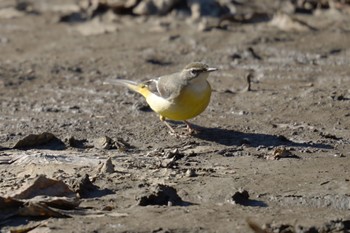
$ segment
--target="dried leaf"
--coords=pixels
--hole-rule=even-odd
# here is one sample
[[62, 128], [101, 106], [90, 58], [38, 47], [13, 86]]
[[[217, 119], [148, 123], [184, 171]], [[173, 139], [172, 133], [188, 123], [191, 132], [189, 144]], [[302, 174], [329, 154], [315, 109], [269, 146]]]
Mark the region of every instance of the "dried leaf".
[[294, 157], [292, 156], [297, 157], [293, 155], [290, 151], [283, 147], [278, 148], [274, 149], [270, 155], [265, 156], [265, 159], [270, 160], [279, 160], [281, 158], [292, 157]]
[[15, 198], [7, 197], [1, 197], [0, 195], [0, 209], [2, 209], [14, 207], [18, 207], [23, 205], [23, 202], [13, 199]]
[[76, 195], [74, 191], [73, 191], [62, 181], [55, 180], [44, 177], [46, 176], [41, 175], [35, 180], [30, 184], [26, 186], [19, 190], [17, 194], [16, 194], [11, 197], [18, 199], [28, 199], [32, 198], [36, 196], [47, 195], [45, 196], [75, 197]]
[[52, 145], [49, 145], [49, 149], [64, 149], [65, 147], [64, 143], [54, 135], [52, 133], [44, 132], [45, 133], [37, 134], [31, 134], [18, 141], [13, 147], [15, 149], [22, 149], [35, 148], [41, 146], [46, 145], [50, 143]]
[[138, 198], [137, 197], [138, 203], [138, 205], [142, 206], [153, 205], [163, 205], [174, 206], [183, 205], [184, 203], [181, 198], [182, 197], [179, 197], [175, 188], [168, 186], [159, 184], [151, 189], [149, 194], [143, 195]]
[[53, 217], [60, 218], [71, 217], [69, 216], [61, 213], [57, 211], [52, 209], [45, 204], [43, 203], [38, 203], [28, 202], [24, 207], [20, 208], [19, 209], [17, 214], [20, 216], [24, 216], [41, 217]]
[[34, 229], [40, 226], [42, 224], [37, 224], [33, 225], [31, 224], [29, 225], [22, 226], [20, 227], [12, 228], [10, 229], [10, 233], [24, 233], [29, 232]]
[[58, 209], [66, 210], [70, 210], [74, 209], [79, 206], [81, 202], [79, 198], [77, 197], [54, 197], [42, 196], [38, 196], [29, 200], [32, 202], [37, 203], [42, 203], [50, 207], [52, 207]]

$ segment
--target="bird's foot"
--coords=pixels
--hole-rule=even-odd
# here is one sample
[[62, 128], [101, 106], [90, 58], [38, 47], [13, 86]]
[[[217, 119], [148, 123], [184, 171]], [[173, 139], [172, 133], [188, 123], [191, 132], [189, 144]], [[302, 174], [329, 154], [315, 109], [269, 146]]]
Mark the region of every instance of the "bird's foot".
[[166, 122], [164, 117], [160, 116], [160, 120], [165, 123], [165, 125], [168, 127], [169, 131], [170, 129], [169, 134], [176, 137], [177, 138], [187, 138], [199, 132], [193, 128], [190, 123], [185, 120], [184, 121], [185, 125], [186, 123], [186, 130], [188, 131], [178, 134], [180, 133], [176, 132], [174, 128], [167, 122]]
[[189, 122], [185, 121], [183, 122], [186, 124], [187, 134], [190, 135], [190, 136], [198, 133], [198, 130], [194, 129]]
[[192, 128], [188, 127], [186, 127], [187, 131], [188, 136], [189, 135], [193, 135], [198, 133], [198, 131]]

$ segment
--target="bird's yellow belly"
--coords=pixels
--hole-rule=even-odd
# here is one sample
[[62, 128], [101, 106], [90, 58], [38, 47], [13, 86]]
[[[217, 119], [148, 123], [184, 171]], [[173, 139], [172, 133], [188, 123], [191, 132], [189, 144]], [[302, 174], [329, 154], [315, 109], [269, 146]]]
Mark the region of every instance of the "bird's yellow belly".
[[211, 88], [208, 82], [206, 80], [204, 85], [199, 88], [194, 88], [190, 86], [184, 88], [179, 96], [173, 100], [168, 102], [158, 102], [153, 99], [146, 98], [151, 108], [162, 116], [168, 119], [175, 120], [186, 120], [194, 117], [198, 115], [204, 111], [208, 105], [210, 100], [211, 94]]

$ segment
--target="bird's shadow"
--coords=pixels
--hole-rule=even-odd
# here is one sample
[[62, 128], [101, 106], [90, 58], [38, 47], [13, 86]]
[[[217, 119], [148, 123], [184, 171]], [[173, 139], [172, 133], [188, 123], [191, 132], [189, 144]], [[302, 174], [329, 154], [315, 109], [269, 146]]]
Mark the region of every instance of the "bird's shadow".
[[240, 146], [245, 144], [254, 147], [264, 146], [265, 147], [287, 146], [294, 147], [308, 147], [322, 149], [333, 149], [333, 146], [326, 144], [321, 143], [305, 142], [294, 142], [282, 135], [274, 135], [258, 133], [245, 133], [227, 129], [215, 128], [208, 128], [196, 126], [197, 133], [192, 136], [194, 137], [203, 140], [217, 143], [222, 145], [231, 146]]

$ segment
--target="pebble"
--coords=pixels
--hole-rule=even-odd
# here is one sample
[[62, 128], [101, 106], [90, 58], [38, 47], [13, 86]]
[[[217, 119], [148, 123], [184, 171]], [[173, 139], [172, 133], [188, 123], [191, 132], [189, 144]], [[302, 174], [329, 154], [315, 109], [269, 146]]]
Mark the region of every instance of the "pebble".
[[185, 173], [187, 177], [193, 177], [197, 176], [197, 175], [194, 169], [187, 169], [186, 173]]
[[108, 158], [104, 163], [101, 169], [101, 172], [104, 173], [113, 173], [115, 172], [113, 162], [112, 164], [111, 158]]

